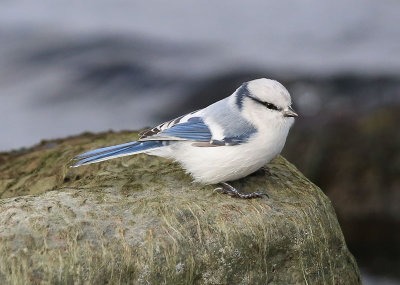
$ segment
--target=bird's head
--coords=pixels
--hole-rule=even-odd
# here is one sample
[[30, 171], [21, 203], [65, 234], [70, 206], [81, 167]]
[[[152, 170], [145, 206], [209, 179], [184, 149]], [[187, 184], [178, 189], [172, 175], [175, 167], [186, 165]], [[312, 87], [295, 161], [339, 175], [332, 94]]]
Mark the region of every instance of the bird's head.
[[235, 103], [242, 113], [246, 117], [252, 122], [258, 125], [263, 125], [267, 123], [275, 122], [279, 124], [293, 124], [294, 118], [298, 116], [294, 111], [291, 106], [292, 103], [290, 95], [286, 88], [280, 82], [270, 79], [262, 78], [243, 83], [235, 92]]

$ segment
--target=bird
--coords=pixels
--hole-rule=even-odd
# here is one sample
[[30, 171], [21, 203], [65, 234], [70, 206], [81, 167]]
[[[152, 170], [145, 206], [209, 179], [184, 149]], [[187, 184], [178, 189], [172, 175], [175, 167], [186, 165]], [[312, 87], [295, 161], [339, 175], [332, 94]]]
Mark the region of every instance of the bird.
[[248, 199], [269, 196], [265, 193], [255, 192], [247, 194], [240, 191], [227, 183], [247, 176], [257, 171], [277, 156], [283, 150], [289, 131], [298, 115], [293, 109], [291, 97], [288, 91], [282, 84], [275, 80], [264, 78], [260, 78], [243, 83], [229, 96], [204, 108], [163, 123], [142, 133], [138, 140], [118, 145], [92, 150], [74, 157], [75, 163], [70, 167], [76, 167], [120, 157], [142, 153], [171, 159], [178, 162], [192, 177], [195, 182], [207, 185], [220, 184], [215, 190], [234, 197]]

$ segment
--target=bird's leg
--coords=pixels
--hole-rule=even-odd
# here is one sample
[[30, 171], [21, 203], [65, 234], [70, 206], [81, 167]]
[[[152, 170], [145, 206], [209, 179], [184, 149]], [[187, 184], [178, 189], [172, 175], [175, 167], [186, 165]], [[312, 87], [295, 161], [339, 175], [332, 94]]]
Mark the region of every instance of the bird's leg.
[[269, 196], [265, 193], [255, 192], [247, 194], [239, 192], [237, 189], [225, 182], [221, 182], [222, 187], [218, 187], [213, 191], [217, 191], [223, 194], [227, 194], [234, 197], [246, 199], [259, 198], [263, 197], [264, 196], [268, 197]]

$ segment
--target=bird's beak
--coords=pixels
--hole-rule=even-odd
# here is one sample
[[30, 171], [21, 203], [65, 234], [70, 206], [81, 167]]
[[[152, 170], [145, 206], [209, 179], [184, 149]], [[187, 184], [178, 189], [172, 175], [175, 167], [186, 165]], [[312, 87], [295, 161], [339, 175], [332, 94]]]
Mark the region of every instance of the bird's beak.
[[285, 117], [298, 117], [298, 114], [295, 112], [294, 111], [290, 105], [288, 108], [288, 109], [283, 111], [284, 118]]

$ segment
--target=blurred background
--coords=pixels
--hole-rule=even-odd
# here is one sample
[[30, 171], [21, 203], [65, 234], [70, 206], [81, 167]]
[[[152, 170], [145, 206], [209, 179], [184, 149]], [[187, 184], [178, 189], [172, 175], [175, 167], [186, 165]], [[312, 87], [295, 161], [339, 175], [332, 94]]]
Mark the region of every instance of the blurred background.
[[261, 77], [274, 78], [283, 83], [292, 94], [294, 105], [300, 116], [290, 134], [283, 154], [331, 198], [350, 249], [355, 256], [362, 271], [364, 284], [400, 284], [400, 78], [400, 2], [393, 0], [357, 0], [315, 1], [309, 0], [267, 1], [263, 0], [237, 1], [229, 0], [211, 1], [172, 0], [168, 1], [49, 1], [34, 1], [10, 0], [0, 2], [0, 152], [33, 145], [41, 140], [68, 136], [86, 131], [95, 132], [126, 129], [133, 130], [153, 125], [192, 110], [203, 107], [230, 94], [244, 81]]

